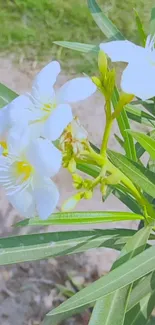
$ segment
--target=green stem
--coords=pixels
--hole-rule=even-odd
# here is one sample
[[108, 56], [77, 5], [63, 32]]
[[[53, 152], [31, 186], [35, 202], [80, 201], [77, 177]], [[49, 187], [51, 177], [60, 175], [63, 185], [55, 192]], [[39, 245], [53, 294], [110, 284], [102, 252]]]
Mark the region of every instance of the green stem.
[[101, 150], [100, 152], [102, 156], [106, 156], [106, 152], [109, 138], [110, 134], [113, 121], [111, 117], [111, 101], [107, 99], [106, 102], [105, 107], [106, 123], [105, 129], [104, 132], [102, 141]]
[[101, 147], [101, 151], [100, 152], [103, 157], [106, 153], [108, 142], [110, 134], [113, 121], [111, 120], [109, 120], [106, 124], [104, 133]]

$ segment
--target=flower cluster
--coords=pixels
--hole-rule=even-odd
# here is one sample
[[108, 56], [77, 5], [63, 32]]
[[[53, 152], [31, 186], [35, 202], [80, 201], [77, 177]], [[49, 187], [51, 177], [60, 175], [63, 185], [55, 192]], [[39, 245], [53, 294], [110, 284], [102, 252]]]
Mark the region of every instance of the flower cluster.
[[[31, 93], [24, 94], [18, 97], [0, 111], [0, 184], [4, 187], [7, 196], [12, 205], [17, 209], [22, 216], [29, 217], [38, 216], [42, 219], [48, 218], [55, 208], [59, 199], [59, 192], [55, 184], [52, 179], [58, 172], [62, 164], [62, 148], [66, 149], [66, 137], [70, 137], [70, 150], [74, 141], [73, 151], [78, 151], [78, 137], [82, 136], [72, 113], [71, 103], [86, 99], [88, 97], [96, 91], [96, 87], [92, 81], [87, 77], [76, 78], [66, 82], [57, 92], [53, 87], [60, 72], [60, 65], [57, 61], [53, 61], [43, 68], [37, 75], [33, 82]], [[56, 146], [55, 141], [60, 138], [60, 147]], [[77, 132], [77, 141], [75, 141]]]
[[[83, 190], [70, 199], [67, 203], [67, 208], [82, 198], [91, 198], [93, 190], [95, 186], [100, 184], [102, 188], [101, 193], [105, 192], [107, 182], [111, 181], [114, 182], [114, 175], [110, 173], [108, 181], [105, 166], [106, 150], [110, 132], [113, 121], [120, 113], [124, 106], [130, 102], [135, 95], [143, 100], [149, 99], [155, 95], [155, 89], [154, 85], [155, 77], [155, 59], [154, 38], [148, 36], [145, 47], [138, 46], [128, 41], [114, 41], [100, 44], [100, 50], [98, 60], [98, 64], [100, 75], [99, 77], [82, 77], [73, 79], [65, 83], [58, 91], [53, 88], [60, 70], [60, 64], [56, 61], [51, 62], [38, 73], [33, 82], [31, 92], [19, 96], [4, 108], [0, 110], [0, 183], [6, 191], [7, 196], [9, 200], [22, 216], [29, 217], [38, 216], [43, 219], [48, 218], [55, 209], [59, 199], [59, 192], [55, 184], [52, 179], [59, 171], [62, 166], [66, 168], [71, 172], [77, 188]], [[81, 125], [79, 120], [72, 112], [71, 104], [85, 99], [94, 93], [98, 89], [104, 97], [105, 101], [106, 125], [103, 138], [100, 156], [93, 153], [88, 140], [88, 135], [85, 129]], [[93, 181], [81, 181], [76, 174], [76, 165], [81, 159], [87, 162], [88, 156], [90, 162], [98, 161], [104, 175], [100, 175]], [[115, 84], [115, 70], [108, 68], [107, 54], [113, 62], [122, 61], [128, 64], [122, 75], [121, 84], [122, 92], [119, 97], [119, 101], [112, 114], [111, 100]]]

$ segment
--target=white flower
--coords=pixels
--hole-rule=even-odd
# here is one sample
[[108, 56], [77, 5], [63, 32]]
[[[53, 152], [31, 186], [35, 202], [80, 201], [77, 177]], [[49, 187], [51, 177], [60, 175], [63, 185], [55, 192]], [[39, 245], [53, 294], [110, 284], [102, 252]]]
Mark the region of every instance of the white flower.
[[128, 63], [128, 65], [124, 71], [122, 75], [121, 86], [124, 92], [133, 94], [142, 99], [142, 100], [146, 100], [155, 96], [155, 49], [154, 47], [155, 37], [151, 38], [150, 34], [147, 39], [145, 48], [137, 45], [127, 40], [123, 41], [114, 41], [100, 44], [100, 49], [104, 51], [111, 59], [114, 62], [122, 61]]
[[53, 86], [60, 71], [60, 66], [57, 61], [53, 61], [43, 68], [38, 74], [33, 82], [31, 94], [27, 94], [20, 96], [16, 99], [11, 102], [10, 107], [10, 115], [12, 123], [18, 124], [29, 125], [31, 130], [31, 134], [35, 137], [41, 136], [50, 140], [53, 141], [59, 138], [63, 131], [72, 120], [73, 119], [71, 107], [68, 103], [73, 103], [84, 99], [88, 97], [96, 91], [96, 87], [90, 79], [86, 77], [80, 78], [76, 78], [67, 82], [57, 91], [53, 90]]
[[11, 203], [20, 213], [22, 215], [26, 217], [32, 217], [37, 215], [42, 219], [48, 218], [55, 208], [59, 198], [59, 193], [57, 188], [53, 181], [50, 178], [54, 176], [59, 170], [62, 162], [62, 156], [60, 151], [48, 140], [39, 138], [33, 141], [29, 145], [28, 136], [29, 135], [23, 134], [21, 130], [16, 133], [16, 129], [10, 131], [8, 138], [8, 144], [9, 152], [7, 157], [1, 156], [0, 159], [0, 184], [5, 188], [8, 199]]

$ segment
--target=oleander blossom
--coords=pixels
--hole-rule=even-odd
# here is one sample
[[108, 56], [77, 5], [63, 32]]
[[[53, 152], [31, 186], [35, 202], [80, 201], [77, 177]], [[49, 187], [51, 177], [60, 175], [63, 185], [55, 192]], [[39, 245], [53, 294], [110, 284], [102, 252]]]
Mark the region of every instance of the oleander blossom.
[[114, 62], [124, 62], [128, 64], [124, 71], [122, 75], [121, 83], [121, 87], [124, 92], [133, 94], [143, 100], [146, 100], [155, 96], [155, 46], [154, 48], [155, 40], [155, 35], [153, 38], [149, 35], [147, 38], [145, 47], [138, 46], [131, 42], [127, 40], [118, 41], [114, 41], [106, 43], [100, 43], [100, 49], [104, 51], [110, 58]]
[[23, 125], [23, 127], [29, 126], [32, 138], [42, 137], [54, 141], [59, 138], [63, 131], [72, 120], [73, 119], [72, 110], [70, 104], [85, 99], [91, 95], [96, 91], [96, 87], [93, 83], [90, 78], [86, 77], [75, 78], [65, 83], [59, 90], [55, 91], [53, 87], [60, 72], [60, 65], [56, 60], [47, 65], [39, 72], [34, 80], [31, 93], [25, 94], [20, 96], [11, 102], [10, 107], [10, 117], [11, 123], [18, 125], [18, 124]]
[[56, 207], [59, 197], [59, 192], [55, 184], [51, 179], [59, 170], [62, 162], [62, 156], [60, 151], [47, 139], [38, 138], [29, 143], [29, 138], [28, 134], [24, 134], [21, 129], [17, 131], [12, 129], [9, 134], [8, 139], [8, 154], [6, 157], [2, 155], [0, 157], [0, 183], [5, 189], [7, 197], [10, 202], [19, 212], [23, 217], [31, 217], [38, 216], [42, 219], [47, 219], [52, 214]]

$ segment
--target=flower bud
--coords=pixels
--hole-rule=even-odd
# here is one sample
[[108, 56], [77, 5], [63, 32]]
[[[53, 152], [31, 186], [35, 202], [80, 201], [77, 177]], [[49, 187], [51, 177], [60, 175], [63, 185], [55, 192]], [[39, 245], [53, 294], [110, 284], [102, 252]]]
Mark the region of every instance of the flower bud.
[[70, 160], [68, 165], [68, 169], [70, 173], [74, 173], [76, 170], [76, 163], [74, 159], [75, 158], [71, 158], [71, 160]]
[[83, 195], [84, 199], [88, 199], [88, 200], [92, 198], [93, 192], [90, 190], [87, 191], [83, 193], [85, 194]]
[[130, 94], [123, 92], [120, 94], [120, 98], [119, 101], [122, 105], [122, 106], [126, 105], [131, 102], [134, 97], [134, 95], [132, 94]]
[[83, 192], [80, 192], [76, 194], [65, 201], [62, 206], [61, 209], [63, 212], [67, 212], [71, 211], [75, 208], [77, 204], [81, 199], [83, 196]]
[[108, 71], [107, 75], [106, 86], [106, 90], [109, 97], [111, 97], [112, 94], [114, 89], [115, 84], [116, 74], [115, 69], [111, 69], [113, 70]]
[[72, 176], [73, 180], [73, 185], [76, 189], [80, 189], [83, 185], [83, 181], [82, 177], [77, 174], [73, 174]]
[[90, 188], [92, 184], [92, 180], [86, 179], [83, 181], [83, 186], [85, 189], [89, 189]]
[[99, 70], [101, 74], [103, 77], [104, 78], [106, 77], [107, 69], [107, 57], [105, 53], [101, 50], [99, 51], [98, 60], [98, 64]]
[[98, 88], [102, 88], [102, 83], [99, 78], [98, 78], [95, 76], [94, 76], [91, 78], [93, 82]]

